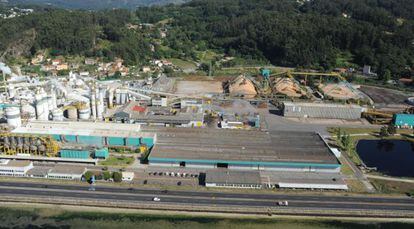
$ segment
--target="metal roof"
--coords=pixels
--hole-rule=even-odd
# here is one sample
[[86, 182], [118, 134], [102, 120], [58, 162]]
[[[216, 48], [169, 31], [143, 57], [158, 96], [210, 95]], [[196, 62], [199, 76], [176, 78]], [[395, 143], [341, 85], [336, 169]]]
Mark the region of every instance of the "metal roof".
[[279, 132], [271, 133], [258, 131], [214, 130], [199, 130], [189, 129], [182, 132], [162, 132], [157, 133], [157, 142], [150, 155], [149, 160], [155, 162], [180, 161], [184, 161], [196, 163], [222, 163], [247, 164], [255, 164], [259, 163], [264, 166], [281, 165], [288, 163], [292, 166], [315, 165], [315, 166], [334, 165], [339, 165], [337, 160], [323, 140], [317, 133], [304, 132]]

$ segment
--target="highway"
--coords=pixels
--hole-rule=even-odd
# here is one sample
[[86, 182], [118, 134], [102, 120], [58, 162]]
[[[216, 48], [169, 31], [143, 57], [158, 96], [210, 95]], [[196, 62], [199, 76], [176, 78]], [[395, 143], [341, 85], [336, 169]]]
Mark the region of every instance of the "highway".
[[[69, 198], [75, 200], [80, 199], [109, 201], [112, 202], [147, 202], [153, 204], [176, 204], [185, 205], [216, 206], [262, 207], [266, 208], [273, 207], [277, 207], [276, 202], [284, 200], [289, 201], [289, 207], [278, 207], [289, 209], [295, 208], [318, 209], [361, 210], [374, 210], [407, 211], [414, 212], [414, 199], [401, 197], [401, 198], [370, 197], [362, 196], [355, 197], [343, 196], [308, 195], [290, 194], [260, 194], [229, 192], [209, 192], [187, 191], [174, 191], [147, 189], [137, 189], [102, 186], [96, 186], [94, 191], [88, 191], [89, 186], [62, 185], [41, 183], [9, 182], [0, 181], [0, 194], [5, 195], [20, 196]], [[153, 202], [152, 198], [156, 196], [160, 198], [161, 202]]]

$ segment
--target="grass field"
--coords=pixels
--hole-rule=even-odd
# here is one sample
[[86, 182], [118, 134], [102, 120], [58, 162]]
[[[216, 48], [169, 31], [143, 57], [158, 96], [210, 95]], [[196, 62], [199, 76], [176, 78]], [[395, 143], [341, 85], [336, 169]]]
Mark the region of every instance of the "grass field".
[[370, 181], [375, 188], [380, 192], [390, 194], [390, 193], [409, 194], [414, 195], [414, 183], [401, 182], [397, 181], [382, 180], [378, 179], [369, 178]]
[[340, 159], [341, 167], [341, 173], [345, 175], [353, 175], [354, 173], [354, 172], [348, 164], [348, 163], [345, 162], [344, 159]]
[[180, 68], [185, 70], [186, 69], [194, 69], [194, 70], [196, 69], [196, 65], [193, 62], [180, 59], [174, 58], [169, 59], [173, 65], [178, 66]]
[[241, 229], [271, 229], [275, 228], [288, 229], [294, 229], [345, 228], [400, 228], [398, 229], [412, 228], [414, 224], [402, 223], [386, 223], [361, 221], [357, 222], [347, 221], [310, 219], [264, 218], [242, 217], [244, 218], [207, 216], [166, 215], [145, 214], [137, 213], [109, 213], [93, 211], [76, 211], [55, 207], [46, 208], [44, 207], [25, 207], [24, 209], [15, 207], [0, 207], [0, 228], [89, 228], [111, 229], [116, 228], [140, 228], [163, 229], [176, 228], [185, 229], [189, 228], [194, 229], [212, 228]]
[[119, 156], [110, 156], [109, 158], [104, 161], [100, 162], [99, 164], [103, 166], [125, 166], [129, 165], [133, 163], [135, 159], [133, 157]]
[[364, 184], [360, 181], [355, 179], [347, 179], [345, 180], [348, 186], [349, 190], [350, 191], [354, 193], [366, 193], [366, 188]]

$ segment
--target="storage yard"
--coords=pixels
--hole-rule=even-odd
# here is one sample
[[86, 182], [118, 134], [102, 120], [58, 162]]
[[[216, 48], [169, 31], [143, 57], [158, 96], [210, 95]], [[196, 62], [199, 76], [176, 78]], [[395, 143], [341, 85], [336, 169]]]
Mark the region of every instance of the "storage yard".
[[189, 96], [197, 96], [209, 94], [221, 94], [223, 93], [223, 89], [222, 82], [218, 81], [209, 80], [199, 81], [195, 81], [179, 80], [181, 81], [177, 81], [175, 93], [177, 94]]
[[407, 106], [406, 99], [411, 96], [410, 93], [405, 93], [390, 89], [376, 87], [370, 86], [362, 86], [361, 85], [360, 90], [366, 94], [373, 100], [375, 104], [382, 106], [391, 105], [398, 105]]
[[290, 78], [276, 78], [274, 82], [274, 86], [273, 90], [277, 93], [283, 94], [289, 97], [298, 98], [305, 96], [306, 96], [306, 91], [303, 90], [300, 86], [298, 82]]
[[353, 87], [348, 84], [344, 83], [335, 84], [329, 83], [331, 84], [319, 84], [318, 87], [319, 89], [325, 97], [334, 99], [335, 100], [348, 100], [352, 99], [356, 100], [361, 98], [360, 93], [357, 92], [356, 89], [352, 88]]

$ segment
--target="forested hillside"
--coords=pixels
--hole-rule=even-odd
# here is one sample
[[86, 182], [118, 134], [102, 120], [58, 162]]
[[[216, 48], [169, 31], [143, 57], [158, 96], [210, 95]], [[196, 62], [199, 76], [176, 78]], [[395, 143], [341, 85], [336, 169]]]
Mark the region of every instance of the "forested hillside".
[[54, 7], [70, 9], [84, 9], [91, 10], [108, 9], [117, 8], [134, 9], [141, 6], [159, 5], [170, 4], [178, 4], [183, 3], [188, 1], [185, 0], [9, 0], [10, 3], [19, 4], [44, 5], [54, 6]]
[[[206, 41], [210, 47], [219, 48], [232, 55], [242, 55], [246, 57], [266, 59], [275, 65], [314, 67], [329, 69], [344, 64], [339, 60], [344, 59], [360, 65], [368, 64], [373, 66], [381, 76], [388, 69], [397, 76], [408, 75], [408, 67], [413, 67], [414, 55], [414, 3], [410, 0], [324, 0], [304, 1], [304, 3], [288, 0], [271, 1], [267, 0], [197, 0], [180, 7], [159, 7], [148, 9], [142, 9], [138, 11], [139, 17], [149, 22], [153, 22], [168, 17], [174, 18], [174, 29], [178, 39], [184, 43], [193, 42], [199, 45]], [[172, 36], [172, 42], [177, 43]]]
[[[414, 63], [414, 5], [411, 0], [315, 0], [311, 1], [279, 0], [196, 0], [182, 5], [171, 5], [139, 8], [135, 11], [124, 11], [116, 10], [92, 12], [79, 11], [50, 10], [22, 17], [0, 21], [0, 51], [4, 50], [27, 30], [34, 28], [36, 32], [36, 38], [31, 49], [32, 53], [39, 49], [52, 48], [61, 53], [92, 55], [110, 58], [121, 56], [131, 65], [153, 57], [171, 57], [187, 59], [197, 59], [195, 52], [210, 49], [248, 59], [259, 59], [277, 65], [298, 67], [310, 67], [328, 70], [337, 67], [361, 66], [365, 64], [372, 65], [381, 77], [388, 68], [395, 77], [410, 76]], [[155, 28], [168, 30], [166, 38], [160, 39], [158, 30], [142, 28], [137, 30], [128, 29], [126, 24], [153, 23], [164, 21], [155, 25]], [[155, 46], [155, 50], [151, 51], [151, 46]]]

